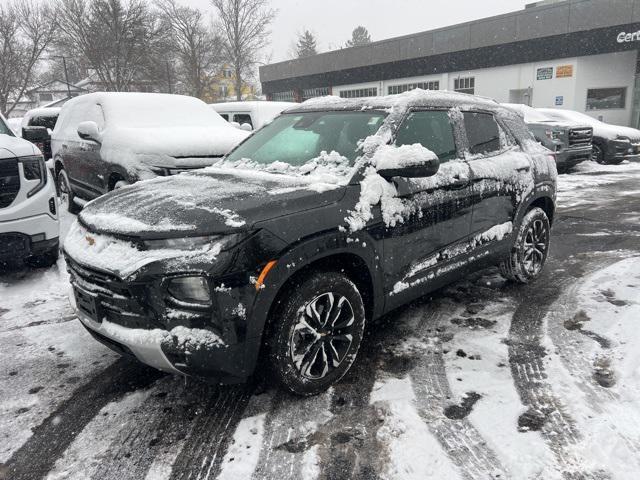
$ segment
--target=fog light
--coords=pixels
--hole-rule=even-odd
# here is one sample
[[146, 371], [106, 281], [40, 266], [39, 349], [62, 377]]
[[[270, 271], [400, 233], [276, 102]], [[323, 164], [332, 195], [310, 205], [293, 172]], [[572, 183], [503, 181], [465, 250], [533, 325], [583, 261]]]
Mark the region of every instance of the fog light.
[[199, 304], [204, 305], [211, 305], [211, 300], [209, 284], [206, 278], [202, 276], [191, 276], [189, 277], [181, 277], [170, 279], [167, 290], [175, 299], [182, 302]]

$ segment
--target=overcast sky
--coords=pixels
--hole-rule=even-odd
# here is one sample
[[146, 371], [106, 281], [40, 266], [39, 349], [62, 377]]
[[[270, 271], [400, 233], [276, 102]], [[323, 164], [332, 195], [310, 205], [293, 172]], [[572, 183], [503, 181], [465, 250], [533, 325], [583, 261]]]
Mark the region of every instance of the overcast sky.
[[[336, 49], [350, 38], [352, 30], [359, 25], [364, 25], [369, 31], [374, 41], [422, 31], [518, 10], [535, 0], [290, 0], [271, 0], [271, 4], [279, 11], [272, 27], [272, 41], [267, 53], [271, 53], [273, 62], [288, 59], [293, 41], [297, 34], [305, 29], [311, 30], [317, 37], [321, 51]], [[181, 0], [186, 4], [204, 9], [211, 10], [209, 0]]]

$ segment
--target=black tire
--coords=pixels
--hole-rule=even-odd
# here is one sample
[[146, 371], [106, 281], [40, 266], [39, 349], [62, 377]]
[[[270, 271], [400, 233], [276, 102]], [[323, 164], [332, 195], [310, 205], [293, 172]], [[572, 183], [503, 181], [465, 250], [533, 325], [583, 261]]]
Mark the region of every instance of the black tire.
[[593, 142], [592, 151], [592, 160], [599, 164], [605, 164], [605, 156], [604, 149], [600, 144], [594, 143]]
[[81, 207], [75, 203], [74, 198], [75, 196], [73, 192], [67, 175], [65, 170], [61, 168], [57, 176], [57, 185], [60, 197], [60, 202], [63, 207], [67, 209], [70, 213], [75, 214], [80, 213]]
[[550, 222], [545, 212], [541, 208], [535, 207], [526, 213], [521, 223], [510, 255], [500, 265], [501, 273], [508, 279], [519, 283], [526, 284], [536, 279], [540, 274], [548, 256], [550, 241]]
[[317, 272], [290, 289], [270, 320], [267, 344], [269, 365], [273, 375], [278, 382], [292, 393], [304, 396], [314, 395], [324, 391], [343, 377], [354, 362], [363, 337], [365, 322], [365, 310], [361, 296], [355, 284], [342, 274], [335, 272]]

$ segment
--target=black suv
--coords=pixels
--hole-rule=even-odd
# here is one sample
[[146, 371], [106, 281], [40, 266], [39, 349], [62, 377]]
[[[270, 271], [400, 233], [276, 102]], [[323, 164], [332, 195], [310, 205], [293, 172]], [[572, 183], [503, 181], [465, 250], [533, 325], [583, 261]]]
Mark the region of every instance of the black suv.
[[95, 338], [117, 351], [164, 370], [228, 383], [247, 379], [258, 365], [267, 366], [279, 381], [292, 392], [307, 395], [322, 391], [345, 375], [357, 355], [365, 325], [389, 311], [484, 266], [499, 264], [506, 277], [525, 284], [539, 275], [547, 257], [554, 209], [557, 173], [553, 157], [529, 133], [520, 116], [492, 101], [462, 94], [416, 91], [400, 95], [359, 100], [315, 99], [293, 108], [247, 139], [218, 164], [204, 170], [143, 182], [106, 195], [87, 206], [71, 229], [64, 246], [79, 319]]

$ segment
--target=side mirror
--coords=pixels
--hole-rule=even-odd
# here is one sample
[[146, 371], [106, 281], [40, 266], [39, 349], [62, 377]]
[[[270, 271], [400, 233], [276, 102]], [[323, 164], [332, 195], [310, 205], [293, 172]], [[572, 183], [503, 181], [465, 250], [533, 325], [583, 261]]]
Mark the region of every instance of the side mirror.
[[31, 126], [27, 127], [23, 127], [22, 132], [22, 138], [29, 141], [33, 143], [40, 143], [50, 140], [50, 135], [48, 130], [46, 127], [38, 126]]
[[383, 165], [381, 169], [380, 166], [377, 171], [379, 175], [388, 180], [394, 177], [415, 178], [421, 178], [433, 176], [438, 172], [440, 164], [438, 157], [434, 157], [426, 160], [414, 159], [404, 162], [398, 162], [401, 164], [390, 169]]
[[86, 121], [80, 123], [77, 128], [77, 132], [79, 137], [86, 140], [91, 140], [100, 143], [101, 141], [101, 136], [98, 127], [96, 123], [92, 121]]
[[234, 127], [239, 129], [240, 128], [240, 124], [239, 123], [234, 121], [230, 121], [229, 123]]
[[251, 132], [252, 130], [253, 132], [253, 127], [248, 123], [242, 123], [239, 128], [242, 130]]

